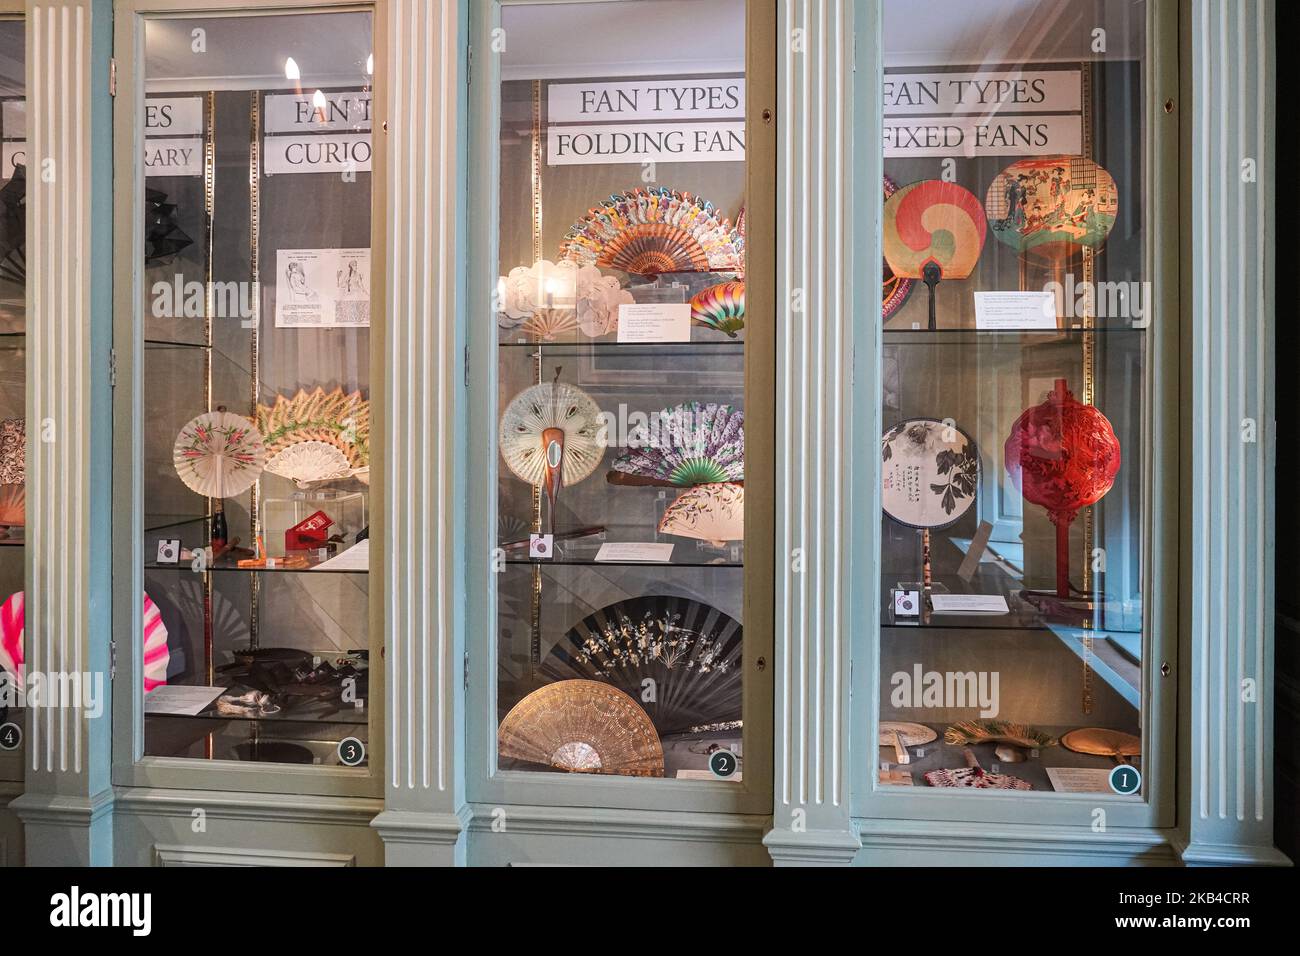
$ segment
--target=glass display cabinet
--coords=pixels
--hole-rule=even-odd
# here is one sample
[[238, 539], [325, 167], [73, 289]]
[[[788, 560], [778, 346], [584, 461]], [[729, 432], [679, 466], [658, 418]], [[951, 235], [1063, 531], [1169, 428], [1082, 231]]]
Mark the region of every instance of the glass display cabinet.
[[15, 782], [23, 780], [22, 755], [24, 718], [24, 624], [27, 410], [26, 287], [26, 168], [25, 25], [22, 17], [0, 14], [0, 602], [0, 729], [0, 781]]
[[298, 792], [374, 792], [381, 677], [378, 597], [371, 591], [370, 528], [383, 512], [375, 497], [379, 451], [372, 437], [378, 379], [370, 345], [383, 328], [371, 275], [376, 190], [372, 182], [372, 13], [360, 10], [262, 15], [142, 17], [141, 57], [126, 76], [134, 110], [134, 215], [142, 226], [134, 246], [138, 279], [136, 315], [120, 316], [116, 334], [118, 429], [135, 439], [117, 466], [119, 560], [114, 587], [120, 603], [143, 593], [143, 615], [117, 628], [118, 713], [137, 734], [117, 734], [119, 770], [132, 782], [150, 782], [216, 765], [237, 786]]
[[1173, 547], [1152, 547], [1174, 526], [1175, 428], [1162, 422], [1176, 408], [1177, 314], [1162, 259], [1169, 240], [1172, 134], [1160, 128], [1156, 70], [1167, 69], [1171, 38], [1168, 5], [1057, 2], [969, 4], [886, 0], [883, 10], [884, 175], [879, 194], [883, 267], [878, 453], [880, 457], [879, 604], [878, 761], [873, 771], [875, 795], [913, 794], [881, 805], [903, 814], [1063, 820], [1098, 805], [1112, 808], [1112, 822], [1172, 824], [1169, 667], [1174, 641]]
[[[486, 3], [474, 33], [494, 55], [476, 94], [492, 124], [476, 144], [477, 207], [497, 212], [491, 235], [481, 236], [470, 335], [474, 462], [472, 514], [487, 519], [475, 527], [469, 566], [487, 569], [471, 602], [471, 657], [485, 650], [471, 682], [470, 711], [484, 720], [473, 733], [468, 765], [486, 794], [532, 792], [540, 803], [638, 803], [670, 781], [702, 806], [735, 807], [771, 801], [766, 659], [770, 645], [771, 405], [772, 332], [769, 251], [746, 243], [749, 225], [768, 221], [768, 144], [753, 135], [745, 49], [767, 25], [766, 5], [733, 1], [706, 5], [654, 0], [646, 3]], [[642, 46], [650, 35], [678, 37], [671, 54]], [[609, 52], [640, 47], [631, 59]]]

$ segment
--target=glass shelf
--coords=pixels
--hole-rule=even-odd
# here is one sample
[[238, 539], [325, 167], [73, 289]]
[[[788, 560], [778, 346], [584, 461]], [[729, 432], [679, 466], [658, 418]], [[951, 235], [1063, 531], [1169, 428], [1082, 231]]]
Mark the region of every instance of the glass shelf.
[[571, 341], [503, 341], [498, 343], [499, 348], [535, 352], [540, 349], [549, 357], [566, 354], [614, 354], [632, 356], [665, 357], [683, 354], [692, 354], [704, 349], [715, 355], [721, 352], [744, 353], [744, 340], [723, 340], [681, 342], [649, 343], [623, 343], [595, 340]]
[[[316, 565], [301, 568], [273, 567], [241, 568], [234, 564], [223, 564], [219, 562], [205, 570], [216, 572], [228, 572], [286, 574], [299, 573], [338, 574], [367, 575], [369, 570], [345, 569], [323, 569]], [[143, 569], [147, 572], [181, 571], [191, 573], [203, 573], [194, 571], [188, 561], [177, 565], [160, 565], [156, 563], [146, 563]]]
[[154, 339], [145, 339], [144, 344], [145, 348], [150, 350], [173, 349], [184, 349], [207, 350], [214, 347], [206, 343], [198, 342], [190, 342]]

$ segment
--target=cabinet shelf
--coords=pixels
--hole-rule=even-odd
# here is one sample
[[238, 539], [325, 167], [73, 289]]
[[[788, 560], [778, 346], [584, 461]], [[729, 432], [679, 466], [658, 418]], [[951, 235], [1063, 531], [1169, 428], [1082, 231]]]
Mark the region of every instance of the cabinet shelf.
[[498, 348], [512, 352], [535, 353], [540, 349], [548, 357], [595, 355], [635, 357], [679, 357], [685, 355], [706, 355], [715, 356], [721, 354], [744, 355], [744, 340], [723, 340], [659, 343], [623, 343], [591, 340], [543, 342], [529, 341], [516, 342], [502, 341], [498, 343]]
[[188, 342], [172, 340], [150, 339], [145, 339], [143, 343], [146, 349], [152, 350], [173, 349], [190, 349], [204, 351], [212, 349], [212, 345], [200, 342]]
[[548, 566], [567, 567], [612, 567], [661, 568], [665, 569], [680, 568], [703, 569], [719, 568], [740, 569], [744, 567], [743, 562], [722, 560], [707, 560], [703, 558], [692, 561], [674, 560], [670, 562], [638, 561], [597, 561], [593, 559], [521, 559], [507, 559], [505, 563], [509, 566], [540, 566], [544, 568]]
[[[240, 568], [235, 563], [225, 564], [218, 562], [205, 570], [220, 573], [225, 572], [267, 574], [333, 574], [366, 575], [369, 570], [345, 569], [322, 569], [317, 565], [301, 568], [262, 567], [254, 568]], [[146, 562], [143, 569], [147, 572], [169, 572], [202, 573], [194, 571], [188, 561], [177, 565], [162, 565], [152, 562]]]

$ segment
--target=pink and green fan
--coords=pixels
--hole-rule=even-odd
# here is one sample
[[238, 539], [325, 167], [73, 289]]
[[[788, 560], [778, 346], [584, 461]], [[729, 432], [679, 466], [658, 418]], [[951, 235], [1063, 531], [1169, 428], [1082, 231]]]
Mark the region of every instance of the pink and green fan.
[[739, 483], [744, 481], [744, 413], [728, 404], [692, 402], [662, 410], [647, 427], [647, 433], [640, 442], [629, 441], [629, 451], [617, 458], [607, 479], [610, 483], [635, 486], [690, 487], [698, 485], [725, 482]]

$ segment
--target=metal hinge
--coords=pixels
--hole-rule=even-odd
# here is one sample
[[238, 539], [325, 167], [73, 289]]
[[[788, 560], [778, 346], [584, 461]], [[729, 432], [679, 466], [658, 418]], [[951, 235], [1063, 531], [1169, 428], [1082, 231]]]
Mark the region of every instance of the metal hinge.
[[117, 383], [117, 361], [116, 348], [110, 349], [109, 364], [109, 383], [111, 388], [115, 388]]
[[115, 640], [110, 640], [110, 681], [115, 678], [116, 668], [116, 644]]
[[467, 390], [470, 384], [470, 351], [468, 345], [464, 349], [464, 385]]
[[463, 682], [465, 690], [469, 688], [470, 680], [470, 657], [469, 652], [465, 652], [464, 657], [464, 667]]
[[117, 66], [115, 58], [110, 58], [109, 67], [109, 95], [115, 97], [117, 92]]

